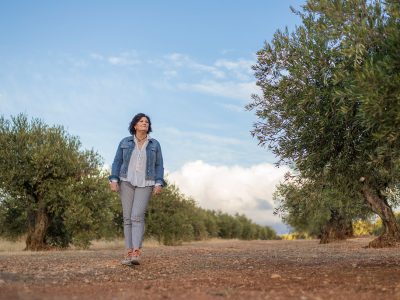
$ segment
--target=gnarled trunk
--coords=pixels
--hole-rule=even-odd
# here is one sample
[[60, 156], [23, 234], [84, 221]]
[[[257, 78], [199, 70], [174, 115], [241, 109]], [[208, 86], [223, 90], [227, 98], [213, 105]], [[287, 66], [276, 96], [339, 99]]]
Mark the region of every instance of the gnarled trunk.
[[47, 245], [45, 240], [47, 231], [49, 226], [49, 218], [46, 211], [46, 208], [41, 208], [36, 212], [31, 214], [30, 217], [28, 227], [28, 234], [26, 240], [26, 246], [25, 250], [30, 250], [37, 251], [46, 249]]
[[331, 215], [331, 219], [329, 221], [322, 229], [321, 237], [320, 242], [322, 244], [326, 244], [334, 241], [343, 240], [347, 238], [353, 237], [353, 231], [352, 222], [346, 219], [337, 212], [333, 211]]
[[366, 201], [367, 201], [373, 211], [381, 218], [384, 230], [382, 234], [376, 239], [369, 243], [369, 247], [377, 248], [395, 246], [400, 244], [400, 229], [395, 217], [393, 211], [387, 202], [385, 198], [379, 196], [379, 192], [373, 189], [368, 183], [369, 182], [363, 181], [362, 192]]

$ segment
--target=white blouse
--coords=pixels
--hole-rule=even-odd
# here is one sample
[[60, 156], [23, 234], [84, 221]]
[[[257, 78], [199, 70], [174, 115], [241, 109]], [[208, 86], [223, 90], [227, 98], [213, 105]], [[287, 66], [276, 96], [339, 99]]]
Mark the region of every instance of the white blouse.
[[139, 150], [138, 141], [135, 135], [134, 137], [135, 147], [132, 153], [128, 167], [127, 178], [121, 178], [121, 180], [130, 182], [133, 186], [137, 187], [141, 187], [154, 186], [156, 182], [153, 180], [146, 180], [146, 161], [147, 163], [146, 149], [148, 142], [149, 136], [147, 136], [146, 140]]

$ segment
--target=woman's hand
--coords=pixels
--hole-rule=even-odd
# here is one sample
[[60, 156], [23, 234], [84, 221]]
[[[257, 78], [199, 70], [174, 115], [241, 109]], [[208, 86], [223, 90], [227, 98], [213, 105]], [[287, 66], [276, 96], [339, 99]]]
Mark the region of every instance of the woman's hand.
[[160, 194], [162, 190], [162, 186], [160, 185], [156, 185], [153, 190], [153, 195], [158, 195]]
[[119, 191], [119, 187], [118, 182], [114, 181], [111, 181], [110, 183], [110, 187], [112, 191], [117, 192]]

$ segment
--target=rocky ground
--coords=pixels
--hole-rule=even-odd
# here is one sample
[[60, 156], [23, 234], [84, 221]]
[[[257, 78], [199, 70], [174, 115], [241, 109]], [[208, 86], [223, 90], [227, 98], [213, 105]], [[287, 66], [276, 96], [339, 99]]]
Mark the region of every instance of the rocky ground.
[[125, 267], [118, 263], [124, 251], [120, 247], [97, 249], [85, 251], [71, 250], [33, 253], [29, 252], [0, 252], [0, 299], [192, 299], [357, 299], [400, 299], [400, 248], [378, 249], [364, 248], [371, 239], [363, 238], [325, 245], [321, 245], [315, 240], [283, 241], [212, 241], [192, 243], [174, 247], [152, 246], [144, 248], [141, 266]]

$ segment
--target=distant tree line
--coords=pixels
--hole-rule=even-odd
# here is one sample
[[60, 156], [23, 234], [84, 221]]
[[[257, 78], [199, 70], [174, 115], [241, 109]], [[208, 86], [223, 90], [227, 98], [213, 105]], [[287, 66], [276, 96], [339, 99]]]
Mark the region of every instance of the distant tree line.
[[176, 185], [169, 183], [160, 195], [151, 199], [146, 219], [146, 236], [155, 238], [161, 243], [168, 245], [173, 245], [178, 244], [184, 241], [201, 240], [211, 238], [236, 239], [252, 240], [257, 239], [265, 240], [277, 238], [276, 232], [268, 226], [261, 226], [252, 222], [252, 221], [243, 215], [237, 214], [233, 216], [226, 213], [203, 209], [197, 206], [195, 201], [181, 193]]
[[[122, 236], [122, 211], [118, 194], [111, 192], [108, 185], [107, 172], [103, 170], [101, 157], [93, 150], [82, 150], [79, 138], [69, 135], [62, 126], [49, 126], [39, 119], [28, 120], [26, 115], [21, 114], [7, 119], [0, 115], [0, 237], [11, 239], [26, 236], [26, 250], [42, 250], [51, 247], [65, 248], [70, 245], [85, 248], [95, 239], [105, 238], [109, 239]], [[246, 239], [276, 239], [276, 233], [270, 228], [257, 225], [242, 215], [232, 216], [224, 213], [205, 210], [198, 207], [194, 200], [183, 195], [175, 185], [169, 184], [164, 190], [162, 194], [152, 199], [147, 215], [147, 236], [156, 238], [159, 242], [168, 245], [174, 245], [185, 241], [200, 240], [214, 237]]]

